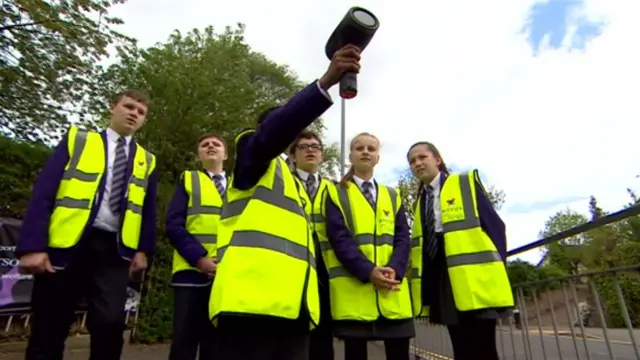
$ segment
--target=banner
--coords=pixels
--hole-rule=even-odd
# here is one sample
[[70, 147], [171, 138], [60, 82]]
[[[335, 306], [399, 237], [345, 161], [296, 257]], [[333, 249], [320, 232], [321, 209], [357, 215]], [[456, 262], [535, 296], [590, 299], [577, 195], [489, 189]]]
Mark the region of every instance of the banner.
[[[15, 255], [15, 249], [18, 241], [21, 224], [21, 220], [0, 218], [0, 313], [5, 312], [30, 312], [31, 295], [33, 284], [33, 275], [20, 274], [18, 266], [19, 261]], [[128, 312], [135, 312], [139, 303], [140, 295], [140, 282], [132, 280], [127, 289], [128, 299], [124, 309]], [[82, 300], [78, 305], [78, 309], [86, 309], [86, 303]]]

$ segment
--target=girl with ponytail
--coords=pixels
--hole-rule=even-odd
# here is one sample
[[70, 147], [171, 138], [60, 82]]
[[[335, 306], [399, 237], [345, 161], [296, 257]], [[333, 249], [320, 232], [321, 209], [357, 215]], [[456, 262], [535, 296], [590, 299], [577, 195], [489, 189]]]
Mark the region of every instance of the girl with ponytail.
[[387, 360], [409, 360], [409, 339], [415, 335], [408, 282], [405, 276], [410, 250], [409, 230], [405, 213], [397, 190], [377, 183], [374, 177], [374, 169], [379, 160], [380, 143], [374, 135], [367, 133], [360, 133], [351, 141], [349, 157], [352, 165], [335, 190], [331, 191], [326, 207], [327, 236], [335, 254], [336, 261], [326, 263], [329, 269], [331, 306], [335, 336], [344, 340], [344, 360], [367, 360], [367, 342], [382, 340], [385, 344], [385, 351]]
[[[506, 271], [500, 259], [488, 261], [472, 268], [464, 268], [466, 262], [451, 268], [447, 261], [452, 247], [446, 248], [444, 243], [455, 242], [456, 250], [467, 249], [469, 254], [482, 253], [506, 259], [506, 232], [504, 224], [488, 199], [476, 170], [468, 173], [475, 183], [475, 201], [468, 202], [476, 205], [481, 231], [473, 229], [465, 234], [466, 229], [443, 230], [443, 209], [449, 208], [449, 217], [455, 217], [460, 210], [453, 205], [464, 204], [464, 200], [455, 199], [463, 191], [446, 187], [447, 180], [455, 176], [462, 181], [458, 174], [450, 174], [438, 149], [431, 142], [419, 142], [410, 146], [407, 157], [411, 170], [420, 183], [416, 196], [417, 201], [414, 211], [413, 235], [420, 238], [420, 247], [412, 261], [414, 272], [421, 267], [421, 272], [417, 282], [419, 286], [412, 294], [414, 302], [419, 310], [417, 316], [429, 316], [429, 322], [448, 326], [455, 360], [469, 360], [474, 359], [499, 360], [496, 345], [496, 320], [510, 315], [513, 302], [512, 294]], [[494, 246], [496, 251], [492, 253], [485, 250]], [[459, 310], [461, 302], [465, 304], [465, 310]], [[467, 299], [460, 299], [461, 294], [465, 294]], [[469, 302], [474, 304], [469, 311]], [[464, 211], [466, 219], [468, 212]]]

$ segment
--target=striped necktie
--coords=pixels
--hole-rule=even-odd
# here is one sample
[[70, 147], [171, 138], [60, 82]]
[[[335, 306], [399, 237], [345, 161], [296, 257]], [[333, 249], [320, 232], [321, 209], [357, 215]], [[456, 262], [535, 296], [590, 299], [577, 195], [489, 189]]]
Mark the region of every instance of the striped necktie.
[[423, 227], [425, 233], [426, 249], [429, 259], [434, 259], [437, 251], [437, 243], [435, 227], [434, 199], [433, 188], [430, 184], [423, 193], [424, 193], [425, 197], [424, 226]]
[[222, 175], [218, 174], [215, 174], [213, 177], [214, 184], [218, 191], [221, 196], [224, 195], [225, 189], [222, 183]]
[[367, 181], [362, 184], [362, 188], [363, 194], [367, 200], [371, 205], [371, 206], [375, 208], [375, 199], [374, 199], [372, 190], [373, 186], [370, 181]]
[[124, 191], [125, 179], [125, 175], [127, 163], [127, 158], [125, 150], [125, 146], [126, 142], [124, 138], [120, 137], [117, 142], [115, 153], [115, 157], [112, 169], [112, 180], [109, 201], [109, 207], [114, 215], [119, 215], [122, 202], [122, 196]]
[[309, 174], [306, 181], [306, 187], [307, 193], [310, 199], [313, 200], [315, 196], [317, 191], [316, 182], [315, 176]]

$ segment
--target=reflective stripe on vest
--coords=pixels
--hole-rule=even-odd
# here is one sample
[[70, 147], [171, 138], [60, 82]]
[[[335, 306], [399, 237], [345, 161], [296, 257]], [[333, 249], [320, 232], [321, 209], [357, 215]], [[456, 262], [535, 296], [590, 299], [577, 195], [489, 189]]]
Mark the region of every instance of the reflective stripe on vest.
[[[69, 160], [57, 191], [55, 208], [51, 217], [49, 229], [49, 246], [53, 248], [70, 248], [76, 245], [80, 239], [91, 213], [99, 186], [106, 167], [105, 145], [100, 133], [79, 130], [76, 126], [71, 126], [67, 138], [67, 147], [69, 155]], [[155, 157], [140, 146], [136, 144], [132, 171], [126, 193], [126, 203], [120, 238], [123, 245], [134, 250], [138, 248], [142, 211], [149, 175], [155, 166]]]
[[[218, 225], [220, 217], [222, 204], [222, 198], [210, 177], [204, 171], [185, 171], [183, 174], [183, 179], [185, 190], [189, 197], [189, 202], [187, 210], [186, 225], [187, 232], [193, 236], [203, 245], [209, 256], [216, 257], [216, 248]], [[199, 271], [190, 265], [179, 253], [174, 249], [172, 274], [180, 271], [187, 270]]]
[[[479, 215], [477, 209], [475, 183], [480, 181], [477, 169], [467, 173], [450, 175], [442, 186], [440, 197], [444, 236], [444, 250], [455, 303], [458, 310], [465, 311], [513, 306], [513, 298], [509, 281], [504, 263], [493, 242], [481, 227]], [[421, 212], [418, 199], [415, 206], [412, 245], [421, 250], [422, 241]], [[417, 273], [419, 280], [422, 273], [421, 258], [414, 257], [412, 249], [413, 274]], [[421, 305], [419, 287], [412, 284], [414, 311]]]
[[[395, 219], [400, 207], [400, 203], [397, 192], [392, 188], [378, 185], [377, 190], [378, 195], [376, 203], [376, 209], [373, 209], [357, 186], [353, 183], [348, 183], [348, 190], [341, 186], [337, 186], [330, 193], [331, 200], [340, 208], [352, 236], [361, 251], [370, 261], [378, 266], [386, 266], [392, 257], [395, 229]], [[326, 260], [330, 279], [330, 290], [332, 317], [337, 320], [373, 321], [381, 317], [389, 319], [408, 319], [412, 317], [411, 303], [408, 282], [406, 278], [402, 280], [399, 291], [379, 292], [371, 283], [363, 284], [344, 268], [335, 256]]]
[[268, 169], [256, 186], [248, 190], [235, 189], [232, 177], [224, 200], [218, 234], [218, 268], [209, 303], [209, 314], [214, 322], [219, 313], [231, 313], [265, 315], [288, 319], [297, 319], [301, 313], [301, 305], [305, 306], [311, 318], [311, 329], [319, 322], [319, 298], [314, 245], [311, 236], [311, 227], [303, 208], [294, 178], [284, 161], [278, 157], [272, 161]]
[[325, 179], [320, 179], [320, 185], [317, 190], [315, 198], [311, 200], [306, 192], [304, 183], [299, 178], [295, 177], [295, 180], [302, 191], [300, 192], [305, 204], [305, 212], [310, 219], [313, 231], [317, 235], [321, 253], [325, 261], [333, 250], [328, 240], [326, 233], [326, 222], [325, 218], [326, 212], [326, 203], [328, 195], [328, 187], [333, 185], [331, 182]]

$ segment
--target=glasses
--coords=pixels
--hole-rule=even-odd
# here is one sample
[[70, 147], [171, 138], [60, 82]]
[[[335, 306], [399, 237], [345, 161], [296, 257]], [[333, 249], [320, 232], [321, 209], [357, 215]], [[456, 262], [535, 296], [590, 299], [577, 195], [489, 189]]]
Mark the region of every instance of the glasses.
[[319, 144], [299, 144], [295, 147], [299, 150], [309, 150], [307, 149], [316, 150], [322, 150], [322, 146]]

